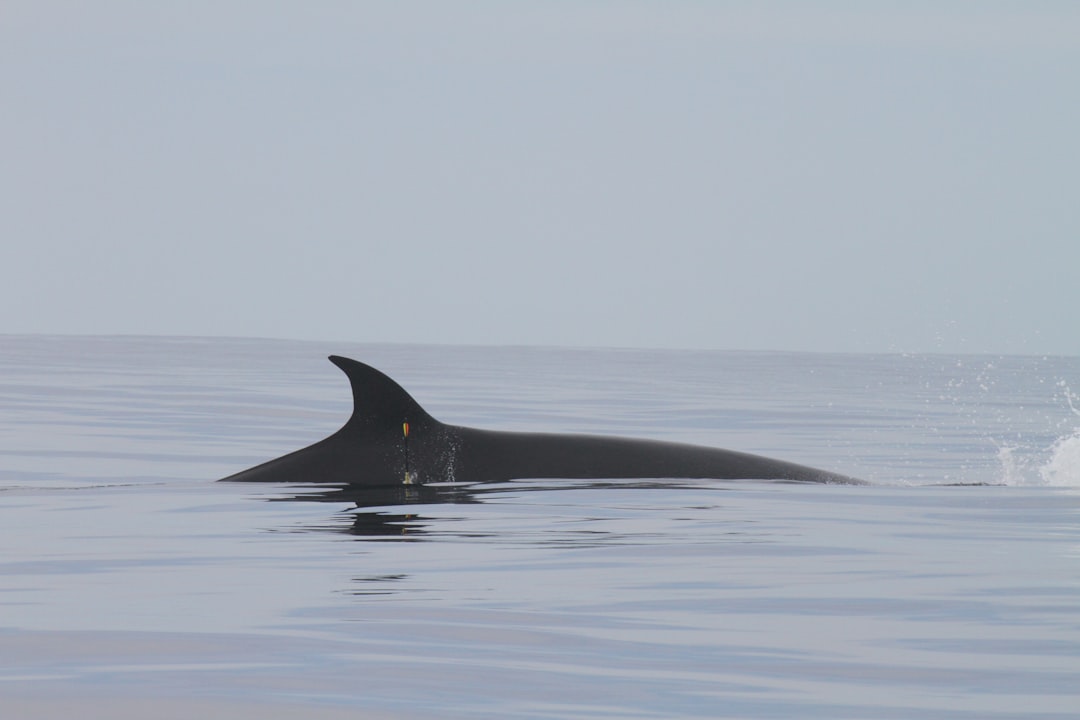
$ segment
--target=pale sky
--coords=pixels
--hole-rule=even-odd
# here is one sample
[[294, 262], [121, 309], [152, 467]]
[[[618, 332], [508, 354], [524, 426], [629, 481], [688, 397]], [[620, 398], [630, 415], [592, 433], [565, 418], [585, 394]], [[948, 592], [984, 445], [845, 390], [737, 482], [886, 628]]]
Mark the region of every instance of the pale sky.
[[0, 333], [212, 335], [355, 341], [853, 351], [1080, 354], [1080, 2], [742, 2], [601, 0], [205, 2], [3, 0], [0, 17]]

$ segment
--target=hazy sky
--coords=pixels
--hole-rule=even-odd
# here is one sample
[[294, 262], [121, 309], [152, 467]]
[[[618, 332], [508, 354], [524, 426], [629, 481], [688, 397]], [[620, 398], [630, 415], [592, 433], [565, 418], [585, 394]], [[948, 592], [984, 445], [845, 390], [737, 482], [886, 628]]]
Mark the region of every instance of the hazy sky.
[[3, 0], [0, 17], [0, 333], [50, 333], [232, 335], [326, 340], [805, 350], [1080, 354], [1080, 2], [971, 2], [473, 1], [201, 2]]

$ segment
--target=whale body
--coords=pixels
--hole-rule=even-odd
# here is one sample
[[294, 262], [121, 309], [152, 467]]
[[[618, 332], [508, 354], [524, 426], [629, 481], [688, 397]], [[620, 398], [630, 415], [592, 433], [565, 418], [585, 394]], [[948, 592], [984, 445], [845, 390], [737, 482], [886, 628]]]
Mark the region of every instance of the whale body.
[[798, 482], [865, 484], [859, 480], [831, 472], [747, 453], [682, 443], [592, 435], [504, 432], [444, 424], [431, 416], [394, 380], [372, 367], [348, 358], [330, 355], [330, 360], [344, 372], [351, 383], [354, 402], [353, 414], [340, 430], [315, 444], [222, 479], [228, 481], [281, 482], [377, 486], [442, 482], [496, 482], [530, 478], [603, 479], [687, 478], [784, 480]]

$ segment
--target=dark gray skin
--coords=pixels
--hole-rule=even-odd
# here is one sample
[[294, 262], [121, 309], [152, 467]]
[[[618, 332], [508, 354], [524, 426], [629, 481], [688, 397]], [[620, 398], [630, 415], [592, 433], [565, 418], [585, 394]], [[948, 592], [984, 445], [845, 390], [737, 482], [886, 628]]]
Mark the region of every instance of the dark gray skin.
[[813, 468], [745, 453], [687, 444], [601, 436], [491, 431], [444, 424], [433, 418], [396, 382], [374, 368], [347, 358], [331, 355], [330, 360], [345, 372], [351, 383], [354, 399], [354, 414], [340, 430], [318, 443], [230, 476], [224, 481], [293, 482], [378, 486], [448, 481], [467, 482], [494, 482], [529, 478], [620, 479], [670, 478], [753, 479], [824, 483], [865, 484], [860, 480]]

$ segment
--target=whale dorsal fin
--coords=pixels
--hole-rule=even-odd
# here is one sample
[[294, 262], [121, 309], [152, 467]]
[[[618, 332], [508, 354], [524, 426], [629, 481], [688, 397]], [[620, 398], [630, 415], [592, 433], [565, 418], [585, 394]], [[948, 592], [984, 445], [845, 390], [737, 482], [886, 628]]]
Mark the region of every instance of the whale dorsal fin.
[[372, 431], [400, 429], [405, 422], [418, 426], [435, 422], [433, 418], [395, 381], [383, 373], [365, 364], [345, 357], [332, 355], [328, 359], [345, 373], [351, 384], [354, 402], [353, 413], [344, 428]]

